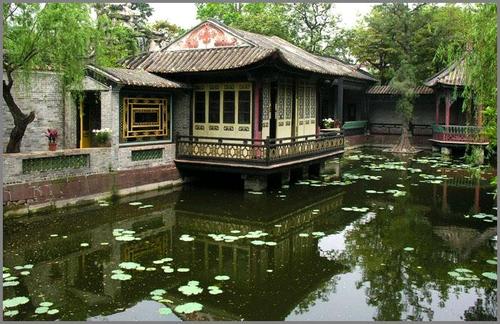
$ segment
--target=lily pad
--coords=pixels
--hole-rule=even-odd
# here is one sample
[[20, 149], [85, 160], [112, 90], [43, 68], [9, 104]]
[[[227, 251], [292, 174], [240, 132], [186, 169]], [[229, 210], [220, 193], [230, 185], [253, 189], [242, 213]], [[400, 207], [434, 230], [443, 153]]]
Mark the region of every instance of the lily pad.
[[118, 273], [111, 276], [111, 279], [123, 281], [128, 280], [129, 280], [133, 277], [131, 275], [123, 273]]
[[214, 295], [220, 294], [224, 292], [220, 289], [211, 289], [213, 290], [209, 290], [209, 294]]
[[51, 309], [49, 310], [48, 310], [47, 314], [52, 315], [59, 313], [59, 310], [57, 309]]
[[153, 295], [162, 295], [166, 293], [166, 290], [162, 289], [158, 289], [151, 291], [150, 294]]
[[482, 275], [487, 278], [494, 280], [497, 280], [497, 273], [493, 272], [483, 272]]
[[252, 241], [250, 242], [251, 244], [259, 246], [260, 245], [264, 245], [265, 243], [265, 241], [257, 240]]
[[188, 268], [178, 268], [177, 271], [180, 272], [184, 272], [182, 273], [187, 272], [188, 272], [191, 270]]
[[142, 205], [142, 202], [137, 201], [135, 202], [130, 202], [129, 205], [134, 206]]
[[300, 232], [299, 237], [309, 237], [309, 234], [307, 233], [301, 233]]
[[277, 244], [278, 243], [271, 241], [269, 241], [265, 243], [266, 245], [271, 246], [276, 246]]
[[30, 274], [30, 272], [28, 271], [21, 271], [20, 274], [21, 275], [25, 276]]
[[141, 266], [140, 264], [133, 262], [123, 262], [119, 264], [119, 267], [125, 269], [135, 269]]
[[44, 302], [40, 303], [40, 306], [45, 307], [49, 307], [53, 305], [53, 303], [51, 302]]
[[89, 243], [84, 243], [86, 242], [82, 243], [79, 245], [82, 247], [88, 247], [89, 245]]
[[219, 276], [215, 276], [214, 279], [220, 281], [225, 281], [230, 279], [230, 277], [226, 275], [217, 275]]
[[35, 309], [35, 313], [37, 314], [41, 314], [48, 313], [46, 312], [50, 309], [47, 307], [42, 307], [44, 306], [40, 307], [39, 307]]
[[4, 311], [4, 316], [11, 317], [15, 316], [15, 315], [19, 314], [19, 311], [17, 310], [10, 310], [5, 312]]
[[19, 284], [19, 281], [5, 281], [7, 282], [3, 282], [3, 287], [16, 286]]
[[491, 260], [486, 260], [486, 261], [488, 264], [497, 265], [497, 261], [495, 260], [489, 259]]
[[179, 239], [179, 240], [189, 242], [189, 241], [193, 241], [194, 239], [194, 237], [191, 237], [191, 236], [187, 234], [183, 234]]
[[195, 302], [192, 302], [180, 305], [174, 308], [175, 312], [180, 313], [189, 314], [195, 312], [200, 311], [203, 309], [203, 305]]
[[448, 272], [449, 275], [453, 277], [459, 277], [460, 275], [460, 273], [452, 271]]
[[406, 247], [405, 246], [404, 251], [414, 251], [414, 248], [412, 247]]
[[3, 307], [7, 308], [11, 308], [16, 307], [20, 305], [25, 304], [29, 302], [29, 298], [28, 298], [24, 296], [18, 296], [20, 297], [16, 297], [9, 299], [7, 299], [3, 301]]
[[319, 236], [323, 236], [326, 234], [323, 232], [312, 232], [311, 234], [314, 236], [321, 237]]
[[185, 296], [197, 295], [203, 292], [203, 288], [201, 288], [196, 285], [191, 285], [187, 284], [189, 285], [182, 286], [178, 288], [178, 291], [182, 292]]
[[472, 273], [473, 271], [469, 269], [463, 268], [456, 268], [454, 271], [462, 273]]
[[169, 308], [167, 307], [163, 307], [159, 309], [159, 313], [162, 315], [168, 315], [172, 313], [172, 310]]

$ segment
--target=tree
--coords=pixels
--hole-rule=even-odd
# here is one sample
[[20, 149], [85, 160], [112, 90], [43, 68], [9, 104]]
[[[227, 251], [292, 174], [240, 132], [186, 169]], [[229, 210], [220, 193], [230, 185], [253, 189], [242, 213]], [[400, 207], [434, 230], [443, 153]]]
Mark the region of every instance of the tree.
[[14, 73], [19, 73], [26, 81], [31, 71], [38, 69], [48, 69], [62, 73], [63, 84], [68, 85], [77, 83], [83, 79], [86, 60], [92, 32], [92, 26], [89, 7], [85, 4], [69, 3], [65, 4], [59, 3], [36, 4], [20, 3], [3, 4], [3, 26], [4, 30], [3, 39], [4, 48], [3, 61], [3, 67], [7, 80], [3, 80], [3, 97], [14, 120], [14, 124], [6, 150], [7, 153], [13, 153], [20, 152], [20, 146], [27, 126], [36, 118], [33, 111], [27, 114], [16, 103], [12, 95], [12, 88], [14, 84]]
[[409, 124], [413, 114], [414, 102], [417, 96], [415, 92], [416, 83], [415, 68], [406, 61], [403, 61], [389, 84], [400, 94], [396, 106], [397, 111], [401, 114], [402, 120], [402, 133], [399, 142], [392, 149], [393, 152], [404, 153], [413, 153], [416, 151], [413, 147], [410, 141], [410, 137]]
[[358, 22], [357, 26], [351, 31], [348, 44], [351, 53], [360, 63], [368, 65], [384, 85], [392, 79], [395, 73], [399, 68], [403, 59], [415, 67], [415, 76], [418, 81], [422, 81], [446, 66], [446, 61], [434, 59], [436, 51], [441, 45], [449, 43], [459, 39], [466, 29], [465, 20], [466, 12], [463, 8], [453, 5], [440, 6], [429, 4], [415, 4], [411, 5], [400, 3], [388, 3], [374, 6], [370, 13]]
[[148, 31], [147, 38], [148, 42], [146, 45], [146, 49], [150, 51], [154, 50], [158, 50], [164, 48], [178, 37], [184, 33], [185, 31], [180, 27], [165, 20], [158, 20], [152, 24], [148, 25]]

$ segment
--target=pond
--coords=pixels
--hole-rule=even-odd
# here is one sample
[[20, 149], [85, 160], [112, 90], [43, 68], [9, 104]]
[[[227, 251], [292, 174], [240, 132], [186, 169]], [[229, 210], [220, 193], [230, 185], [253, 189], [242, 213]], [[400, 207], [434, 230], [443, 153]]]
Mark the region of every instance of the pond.
[[338, 162], [328, 163], [329, 170], [318, 179], [304, 179], [267, 192], [244, 192], [233, 188], [187, 185], [176, 191], [138, 196], [40, 215], [4, 220], [4, 319], [9, 320], [304, 320], [496, 320], [496, 222], [495, 189], [489, 182], [497, 171], [485, 168], [478, 173], [459, 160], [449, 160], [425, 151], [413, 157], [400, 158], [376, 150], [350, 151]]

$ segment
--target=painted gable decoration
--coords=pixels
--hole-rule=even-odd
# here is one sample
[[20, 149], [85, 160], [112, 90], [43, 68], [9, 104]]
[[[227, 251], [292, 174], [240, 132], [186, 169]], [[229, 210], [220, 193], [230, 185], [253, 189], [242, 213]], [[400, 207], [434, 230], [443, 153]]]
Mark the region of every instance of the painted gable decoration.
[[223, 47], [238, 47], [249, 46], [249, 44], [245, 42], [239, 37], [225, 30], [221, 27], [211, 22], [205, 22], [192, 30], [187, 34], [172, 44], [167, 49], [167, 51], [185, 50], [194, 49], [207, 49]]

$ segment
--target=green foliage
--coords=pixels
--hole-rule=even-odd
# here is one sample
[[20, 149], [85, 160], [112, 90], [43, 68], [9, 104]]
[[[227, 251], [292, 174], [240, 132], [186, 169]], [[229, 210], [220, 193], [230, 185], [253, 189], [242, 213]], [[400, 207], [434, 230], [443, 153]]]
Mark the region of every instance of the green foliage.
[[413, 112], [414, 102], [417, 96], [414, 90], [416, 85], [415, 68], [404, 60], [401, 65], [390, 82], [390, 85], [394, 88], [401, 94], [398, 100], [396, 105], [396, 109], [401, 113], [407, 125], [412, 117]]
[[227, 25], [251, 32], [272, 36], [277, 36], [310, 52], [325, 55], [340, 55], [343, 59], [347, 58], [344, 32], [337, 28], [338, 18], [333, 12], [333, 5], [328, 3], [313, 3], [309, 4], [301, 3], [288, 4], [284, 3], [203, 3], [197, 5], [197, 18], [202, 20], [213, 18], [222, 22]]
[[4, 46], [3, 65], [5, 72], [10, 73], [20, 70], [26, 77], [32, 70], [43, 69], [61, 72], [65, 85], [75, 84], [83, 79], [84, 73], [85, 60], [93, 32], [88, 4], [68, 3], [50, 3], [44, 4], [11, 3], [3, 5], [4, 12], [3, 21], [4, 32], [3, 37]]
[[465, 10], [455, 5], [448, 5], [440, 6], [432, 4], [419, 4], [388, 3], [374, 6], [370, 13], [362, 19], [350, 33], [348, 45], [352, 55], [356, 57], [360, 63], [367, 63], [383, 84], [392, 79], [395, 73], [400, 67], [403, 60], [414, 66], [416, 79], [422, 81], [446, 66], [446, 62], [441, 59], [434, 60], [436, 51], [441, 45], [452, 42], [461, 37], [466, 27], [464, 23], [465, 17]]

